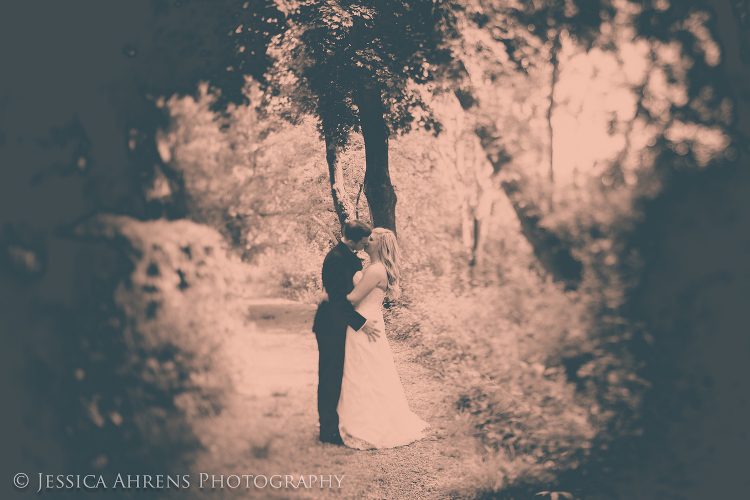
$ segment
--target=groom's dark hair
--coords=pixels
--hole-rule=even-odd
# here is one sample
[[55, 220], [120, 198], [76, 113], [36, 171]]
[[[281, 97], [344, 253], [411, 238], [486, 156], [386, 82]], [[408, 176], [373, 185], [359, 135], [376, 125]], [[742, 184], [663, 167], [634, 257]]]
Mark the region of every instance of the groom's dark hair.
[[351, 241], [356, 242], [360, 241], [362, 238], [369, 237], [372, 232], [372, 227], [365, 222], [358, 220], [348, 220], [344, 223], [342, 232], [344, 237]]

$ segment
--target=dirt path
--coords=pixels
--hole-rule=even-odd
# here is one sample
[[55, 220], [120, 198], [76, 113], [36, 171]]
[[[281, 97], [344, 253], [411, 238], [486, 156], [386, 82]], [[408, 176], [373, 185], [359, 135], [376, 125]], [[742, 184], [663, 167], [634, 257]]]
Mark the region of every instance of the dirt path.
[[[206, 450], [195, 458], [191, 477], [196, 483], [204, 472], [204, 491], [192, 485], [191, 490], [201, 496], [213, 498], [386, 499], [448, 498], [448, 491], [456, 486], [464, 456], [458, 437], [452, 431], [454, 414], [451, 409], [445, 385], [426, 368], [412, 361], [409, 348], [391, 340], [394, 357], [407, 397], [413, 410], [431, 425], [426, 438], [408, 446], [386, 450], [360, 451], [318, 442], [316, 403], [317, 373], [317, 345], [310, 329], [314, 306], [275, 299], [250, 303], [248, 318], [258, 327], [231, 334], [224, 345], [235, 385], [226, 408], [218, 415], [195, 422], [194, 428]], [[283, 487], [274, 488], [263, 483], [275, 475], [282, 476], [271, 481]], [[257, 479], [245, 477], [226, 479], [231, 474], [265, 476]], [[209, 489], [212, 473], [216, 480], [214, 491]], [[221, 474], [225, 476], [224, 487], [219, 487]], [[320, 476], [326, 480], [321, 489]]]

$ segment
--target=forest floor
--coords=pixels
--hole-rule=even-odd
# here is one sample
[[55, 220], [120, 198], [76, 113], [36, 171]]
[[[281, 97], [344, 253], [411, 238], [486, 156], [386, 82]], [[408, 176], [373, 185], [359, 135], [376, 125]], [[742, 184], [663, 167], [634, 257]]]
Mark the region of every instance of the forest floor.
[[[462, 468], [470, 465], [476, 456], [472, 445], [468, 445], [451, 405], [450, 388], [429, 369], [415, 362], [412, 347], [389, 338], [398, 371], [412, 410], [429, 423], [430, 427], [423, 440], [395, 449], [361, 451], [318, 442], [318, 418], [316, 404], [318, 351], [311, 327], [315, 306], [279, 299], [262, 299], [248, 302], [248, 330], [233, 332], [222, 341], [223, 356], [232, 375], [234, 388], [226, 395], [225, 406], [218, 414], [196, 418], [190, 424], [203, 445], [192, 461], [191, 490], [210, 498], [389, 499], [445, 499], [454, 497], [461, 488]], [[273, 483], [282, 487], [276, 488], [264, 482], [274, 476]], [[242, 475], [265, 476], [257, 479]], [[203, 479], [202, 490], [196, 483]], [[226, 480], [233, 474], [241, 477]]]

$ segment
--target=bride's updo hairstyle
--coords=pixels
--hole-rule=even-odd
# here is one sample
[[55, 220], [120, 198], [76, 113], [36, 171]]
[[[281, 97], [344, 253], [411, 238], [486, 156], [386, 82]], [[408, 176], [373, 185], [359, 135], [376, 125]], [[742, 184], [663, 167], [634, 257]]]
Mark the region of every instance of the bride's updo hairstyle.
[[386, 270], [388, 281], [386, 292], [386, 296], [391, 299], [395, 299], [401, 294], [400, 285], [400, 253], [396, 237], [394, 233], [387, 229], [378, 227], [373, 229], [372, 234], [377, 236], [379, 242], [378, 253], [378, 257], [383, 264]]

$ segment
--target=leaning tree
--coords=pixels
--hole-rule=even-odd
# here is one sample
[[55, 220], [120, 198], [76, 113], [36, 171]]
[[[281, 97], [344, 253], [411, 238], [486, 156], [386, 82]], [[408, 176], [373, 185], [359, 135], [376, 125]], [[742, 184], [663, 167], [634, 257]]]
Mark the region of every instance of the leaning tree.
[[[686, 0], [679, 2], [648, 0], [536, 0], [532, 2], [515, 2], [507, 0], [460, 0], [465, 9], [458, 23], [461, 35], [455, 43], [459, 48], [453, 52], [475, 73], [458, 84], [457, 95], [467, 111], [478, 117], [477, 133], [496, 172], [502, 171], [508, 158], [491, 100], [504, 89], [495, 83], [499, 76], [510, 71], [523, 72], [535, 66], [550, 68], [550, 100], [547, 114], [550, 192], [553, 188], [552, 151], [552, 116], [561, 42], [565, 36], [582, 51], [597, 46], [606, 51], [616, 52], [619, 41], [614, 35], [615, 26], [627, 22], [632, 32], [629, 36], [645, 41], [651, 47], [650, 66], [661, 67], [669, 85], [687, 84], [686, 99], [673, 101], [662, 113], [655, 104], [664, 99], [655, 99], [648, 78], [633, 89], [639, 96], [637, 104], [637, 117], [646, 121], [661, 137], [652, 148], [658, 159], [656, 166], [696, 162], [692, 150], [683, 143], [680, 148], [662, 135], [674, 123], [701, 123], [724, 127], [726, 85], [713, 68], [719, 62], [718, 49], [713, 47], [710, 31], [711, 17], [703, 0]], [[557, 279], [573, 287], [581, 280], [582, 266], [571, 251], [574, 245], [570, 238], [541, 224], [545, 209], [523, 194], [523, 187], [518, 181], [505, 181], [499, 183], [512, 200], [524, 233], [544, 267]], [[656, 50], [658, 46], [676, 47], [681, 54], [675, 64], [661, 60]], [[615, 183], [623, 182], [620, 164], [632, 150], [627, 146], [613, 165]], [[670, 167], [657, 172], [657, 176], [669, 176]]]
[[[511, 158], [504, 146], [505, 139], [498, 124], [498, 113], [503, 113], [494, 104], [500, 94], [511, 91], [500, 84], [508, 74], [529, 74], [533, 68], [550, 68], [550, 98], [547, 116], [549, 132], [549, 180], [553, 181], [551, 115], [554, 104], [554, 90], [558, 73], [558, 57], [562, 37], [567, 36], [577, 40], [580, 45], [589, 48], [600, 32], [600, 25], [615, 13], [609, 0], [538, 0], [534, 2], [517, 2], [509, 0], [457, 0], [453, 3], [455, 34], [449, 40], [453, 56], [453, 79], [445, 86], [452, 89], [465, 111], [475, 119], [475, 131], [497, 178]], [[523, 187], [516, 181], [507, 179], [500, 182], [500, 186], [512, 202], [525, 236], [533, 248], [540, 262], [555, 279], [575, 289], [582, 276], [582, 264], [571, 253], [571, 243], [540, 224], [543, 212], [528, 196], [523, 196]], [[475, 237], [478, 242], [483, 231], [482, 218], [475, 220]]]

